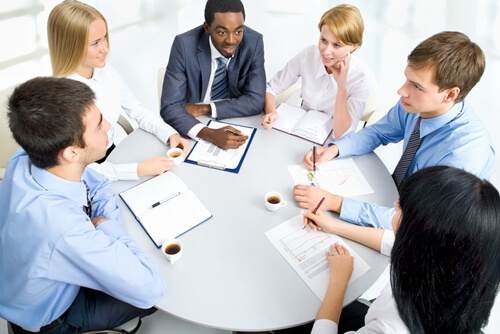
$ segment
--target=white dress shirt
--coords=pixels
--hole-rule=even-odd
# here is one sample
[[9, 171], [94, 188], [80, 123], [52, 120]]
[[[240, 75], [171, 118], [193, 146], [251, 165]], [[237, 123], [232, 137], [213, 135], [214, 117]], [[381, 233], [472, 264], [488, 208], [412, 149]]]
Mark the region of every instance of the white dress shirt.
[[[117, 71], [107, 63], [103, 68], [95, 68], [92, 78], [87, 79], [76, 73], [68, 76], [68, 78], [77, 80], [86, 84], [93, 90], [96, 96], [96, 104], [105, 118], [111, 125], [108, 135], [110, 147], [114, 142], [114, 135], [120, 126], [117, 122], [122, 111], [124, 111], [129, 117], [137, 122], [140, 128], [155, 135], [159, 140], [166, 144], [170, 136], [177, 133], [171, 126], [164, 122], [160, 116], [149, 111], [142, 104], [133, 94]], [[111, 180], [129, 180], [138, 179], [137, 170], [137, 163], [125, 164], [112, 164], [108, 162], [104, 162], [100, 164], [95, 163], [88, 166], [103, 174]]]
[[[410, 333], [408, 329], [398, 314], [397, 307], [393, 298], [390, 283], [388, 283], [383, 289], [380, 296], [372, 303], [365, 317], [365, 326], [356, 331], [350, 331], [345, 334], [360, 333], [372, 334], [376, 333], [383, 334], [403, 334]], [[311, 334], [336, 334], [338, 331], [338, 327], [336, 323], [327, 319], [320, 319], [315, 321]]]
[[[211, 108], [211, 117], [215, 119], [217, 118], [217, 112], [215, 103], [211, 101], [212, 86], [215, 75], [216, 70], [218, 66], [218, 58], [223, 56], [215, 47], [212, 42], [209, 36], [209, 43], [211, 51], [211, 72], [204, 100], [203, 101], [204, 104], [210, 104]], [[201, 124], [203, 123], [198, 123], [189, 130], [188, 135], [191, 139], [195, 140], [199, 140], [197, 134], [207, 125]], [[228, 59], [226, 65], [226, 69], [232, 59], [232, 57]]]
[[[312, 109], [322, 111], [333, 116], [338, 87], [337, 83], [332, 74], [328, 74], [323, 63], [317, 46], [313, 45], [307, 47], [288, 62], [267, 84], [266, 92], [270, 93], [276, 97], [282, 92], [291, 86], [301, 77], [301, 96], [303, 100], [302, 107], [306, 110]], [[350, 127], [345, 133], [355, 132], [365, 107], [369, 96], [373, 78], [371, 70], [366, 63], [355, 55], [351, 55], [351, 59], [346, 83], [347, 89], [347, 99], [348, 109], [352, 122]]]

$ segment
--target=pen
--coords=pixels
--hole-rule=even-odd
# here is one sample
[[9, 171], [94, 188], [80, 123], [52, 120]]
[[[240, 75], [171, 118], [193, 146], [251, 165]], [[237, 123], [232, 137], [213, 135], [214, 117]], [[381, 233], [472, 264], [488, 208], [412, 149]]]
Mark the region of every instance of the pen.
[[[316, 214], [317, 210], [318, 210], [325, 199], [325, 197], [323, 197], [318, 204], [311, 213]], [[311, 221], [308, 217], [307, 222], [307, 224], [302, 227], [305, 228]]]
[[240, 136], [241, 135], [229, 129], [225, 129], [225, 133], [226, 132], [230, 133], [236, 136]]
[[316, 145], [314, 142], [313, 147], [313, 171], [315, 174], [316, 168]]
[[150, 206], [150, 208], [154, 208], [158, 206], [175, 197], [181, 194], [179, 193], [181, 192], [177, 192], [173, 194], [155, 203]]

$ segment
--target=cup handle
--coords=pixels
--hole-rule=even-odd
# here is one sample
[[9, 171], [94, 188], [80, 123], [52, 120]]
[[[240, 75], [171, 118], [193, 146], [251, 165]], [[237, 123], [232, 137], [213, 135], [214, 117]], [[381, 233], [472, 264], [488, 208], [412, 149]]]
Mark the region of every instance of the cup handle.
[[283, 200], [281, 202], [281, 207], [285, 207], [287, 204], [287, 202]]

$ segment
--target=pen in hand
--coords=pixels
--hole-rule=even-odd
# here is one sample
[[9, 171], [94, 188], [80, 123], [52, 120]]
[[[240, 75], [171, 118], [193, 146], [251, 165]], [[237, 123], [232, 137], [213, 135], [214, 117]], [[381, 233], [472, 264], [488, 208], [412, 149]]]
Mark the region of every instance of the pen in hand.
[[[321, 205], [325, 199], [325, 197], [323, 197], [318, 204], [311, 213], [316, 214], [318, 209], [319, 209]], [[307, 223], [303, 226], [303, 230], [311, 221], [312, 223], [311, 219], [307, 218]]]
[[315, 174], [316, 168], [316, 145], [314, 142], [313, 149], [313, 171]]
[[240, 134], [236, 133], [236, 132], [229, 129], [225, 129], [225, 133], [226, 132], [230, 133], [236, 136], [240, 136]]

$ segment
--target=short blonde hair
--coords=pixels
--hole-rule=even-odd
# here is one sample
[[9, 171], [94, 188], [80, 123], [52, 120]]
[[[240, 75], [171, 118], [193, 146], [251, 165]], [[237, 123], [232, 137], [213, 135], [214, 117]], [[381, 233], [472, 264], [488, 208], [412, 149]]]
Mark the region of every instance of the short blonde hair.
[[347, 4], [341, 4], [332, 8], [324, 13], [318, 25], [320, 32], [323, 25], [326, 25], [340, 42], [347, 45], [359, 44], [361, 46], [363, 38], [364, 26], [364, 22], [360, 12], [357, 7]]
[[[98, 10], [91, 6], [74, 0], [65, 0], [53, 8], [49, 16], [47, 26], [49, 50], [53, 76], [66, 76], [75, 72], [85, 56], [88, 40], [89, 30], [90, 24], [97, 19], [103, 19], [108, 31], [107, 21], [104, 17]], [[109, 46], [109, 38], [106, 34], [106, 40]]]

